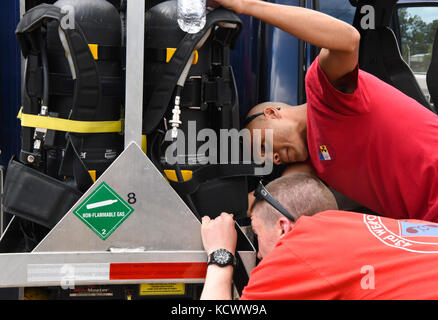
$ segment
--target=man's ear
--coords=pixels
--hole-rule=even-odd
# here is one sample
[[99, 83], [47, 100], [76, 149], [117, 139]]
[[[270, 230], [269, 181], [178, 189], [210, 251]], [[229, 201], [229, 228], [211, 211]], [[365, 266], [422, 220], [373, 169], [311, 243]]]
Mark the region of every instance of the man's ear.
[[291, 231], [292, 231], [293, 227], [294, 227], [295, 223], [285, 217], [281, 217], [279, 220], [280, 231], [281, 233], [280, 237], [282, 237]]
[[273, 107], [268, 107], [264, 109], [264, 114], [267, 119], [281, 119], [281, 114], [277, 108]]

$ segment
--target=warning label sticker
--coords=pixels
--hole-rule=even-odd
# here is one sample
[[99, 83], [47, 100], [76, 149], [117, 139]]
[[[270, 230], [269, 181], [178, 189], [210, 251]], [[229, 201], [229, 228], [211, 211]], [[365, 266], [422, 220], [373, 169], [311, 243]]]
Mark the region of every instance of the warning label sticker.
[[183, 283], [162, 283], [158, 284], [141, 284], [140, 287], [140, 295], [142, 296], [159, 295], [184, 295], [185, 293], [185, 284]]
[[107, 183], [103, 182], [72, 212], [81, 220], [103, 240], [106, 240], [128, 217], [134, 210], [122, 197], [120, 197]]

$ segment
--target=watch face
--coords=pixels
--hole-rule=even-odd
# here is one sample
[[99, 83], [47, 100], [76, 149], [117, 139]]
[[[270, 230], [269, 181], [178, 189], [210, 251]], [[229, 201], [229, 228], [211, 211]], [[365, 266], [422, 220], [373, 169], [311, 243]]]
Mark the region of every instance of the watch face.
[[226, 265], [230, 263], [232, 259], [232, 258], [231, 254], [227, 251], [223, 249], [216, 250], [213, 254], [214, 259], [218, 265]]

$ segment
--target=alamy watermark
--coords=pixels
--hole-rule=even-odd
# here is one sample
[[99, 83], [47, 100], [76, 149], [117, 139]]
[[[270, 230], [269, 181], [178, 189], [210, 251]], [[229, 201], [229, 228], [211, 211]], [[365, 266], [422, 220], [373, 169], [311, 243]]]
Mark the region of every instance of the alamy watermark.
[[165, 149], [165, 161], [170, 165], [200, 164], [204, 165], [208, 164], [212, 165], [219, 164], [255, 164], [255, 175], [267, 175], [271, 173], [273, 169], [273, 129], [267, 129], [263, 130], [259, 129], [250, 130], [245, 128], [241, 130], [233, 129], [220, 129], [218, 134], [214, 129], [206, 128], [197, 131], [196, 125], [196, 121], [188, 121], [187, 137], [185, 132], [178, 128], [178, 134], [176, 139], [173, 138], [171, 130], [167, 131], [164, 139], [171, 144]]
[[61, 28], [65, 30], [70, 29], [75, 29], [75, 10], [73, 6], [69, 5], [66, 5], [61, 7], [61, 12], [64, 16], [60, 19], [60, 24]]
[[75, 269], [73, 265], [68, 264], [64, 265], [63, 265], [60, 271], [61, 275], [62, 275], [60, 283], [61, 288], [65, 290], [72, 289], [76, 288], [75, 287]]
[[374, 30], [376, 27], [376, 22], [375, 8], [371, 5], [365, 5], [361, 7], [360, 12], [363, 16], [361, 19], [360, 25], [363, 30], [367, 30], [370, 29]]
[[360, 284], [362, 289], [365, 290], [374, 290], [375, 288], [375, 271], [373, 266], [369, 265], [365, 265], [361, 267], [360, 273], [365, 275], [361, 278], [361, 282]]

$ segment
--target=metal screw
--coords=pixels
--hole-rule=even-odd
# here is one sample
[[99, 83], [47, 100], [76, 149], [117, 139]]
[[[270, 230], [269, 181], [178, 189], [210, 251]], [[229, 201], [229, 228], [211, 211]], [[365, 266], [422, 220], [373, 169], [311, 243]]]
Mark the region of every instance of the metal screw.
[[35, 157], [33, 155], [29, 155], [27, 158], [27, 160], [29, 163], [33, 163], [35, 161]]

